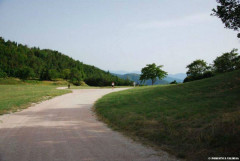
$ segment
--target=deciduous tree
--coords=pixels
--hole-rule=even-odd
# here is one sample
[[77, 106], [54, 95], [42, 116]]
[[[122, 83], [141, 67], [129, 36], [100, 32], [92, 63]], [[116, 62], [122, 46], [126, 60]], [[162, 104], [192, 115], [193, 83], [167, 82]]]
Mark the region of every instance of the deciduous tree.
[[238, 56], [237, 49], [233, 49], [232, 51], [228, 53], [224, 53], [220, 56], [215, 59], [214, 62], [214, 68], [217, 73], [222, 73], [232, 71], [236, 69], [239, 69], [240, 67], [240, 56]]
[[157, 78], [161, 79], [160, 80], [164, 78], [165, 76], [166, 78], [167, 73], [168, 72], [166, 72], [161, 69], [164, 66], [162, 65], [158, 66], [154, 63], [152, 64], [147, 64], [146, 67], [142, 68], [140, 78], [140, 80], [144, 82], [145, 81], [149, 79], [151, 79], [152, 83], [152, 85], [155, 83]]
[[193, 61], [191, 64], [187, 65], [188, 70], [187, 72], [187, 76], [184, 80], [184, 82], [187, 82], [201, 79], [211, 77], [213, 76], [213, 73], [211, 69], [211, 66], [207, 65], [207, 63], [203, 60], [198, 59], [198, 60]]
[[188, 76], [196, 76], [201, 75], [206, 71], [210, 68], [209, 67], [205, 61], [203, 60], [198, 59], [198, 60], [193, 61], [191, 64], [187, 65], [188, 70], [187, 73]]
[[[212, 15], [219, 17], [225, 25], [226, 28], [232, 29], [236, 31], [238, 31], [240, 27], [240, 0], [217, 0], [217, 4], [218, 2], [219, 4], [216, 9], [213, 9], [213, 13]], [[240, 33], [238, 33], [238, 38], [240, 38]]]

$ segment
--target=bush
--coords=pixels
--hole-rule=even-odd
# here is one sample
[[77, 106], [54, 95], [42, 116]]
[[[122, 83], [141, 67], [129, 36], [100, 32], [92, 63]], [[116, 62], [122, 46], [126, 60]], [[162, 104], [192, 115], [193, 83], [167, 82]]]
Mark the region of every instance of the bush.
[[6, 73], [0, 69], [0, 78], [6, 78], [7, 77], [7, 73]]
[[18, 72], [18, 77], [21, 79], [25, 80], [31, 78], [32, 78], [36, 75], [35, 74], [32, 68], [28, 67], [25, 67], [21, 68]]
[[49, 72], [50, 80], [56, 80], [54, 79], [58, 78], [59, 74], [57, 71], [58, 70], [52, 69], [50, 69]]
[[239, 66], [240, 62], [240, 56], [238, 56], [237, 49], [233, 49], [232, 51], [228, 53], [224, 53], [220, 56], [215, 59], [214, 62], [214, 67], [216, 72], [219, 73], [229, 72], [234, 70], [239, 69], [240, 65]]
[[213, 77], [214, 75], [215, 74], [211, 71], [207, 71], [202, 75], [202, 79], [205, 78]]
[[200, 74], [193, 76], [190, 75], [185, 78], [183, 82], [184, 83], [196, 80], [198, 80], [206, 78], [213, 77], [214, 75], [215, 74], [211, 71], [207, 71], [202, 74]]
[[170, 83], [171, 84], [178, 84], [176, 80], [175, 80]]
[[51, 80], [50, 73], [49, 75], [49, 70], [48, 69], [44, 69], [41, 71], [40, 78], [42, 80]]

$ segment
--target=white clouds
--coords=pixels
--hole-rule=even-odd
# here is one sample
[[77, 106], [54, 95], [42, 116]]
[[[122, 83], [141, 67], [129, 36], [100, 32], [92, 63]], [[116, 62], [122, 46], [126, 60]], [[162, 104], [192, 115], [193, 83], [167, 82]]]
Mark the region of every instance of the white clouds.
[[212, 21], [214, 20], [213, 16], [212, 18], [209, 13], [201, 13], [199, 14], [198, 14], [182, 17], [175, 19], [160, 21], [157, 20], [143, 23], [140, 23], [130, 24], [131, 27], [133, 27], [141, 29], [145, 29], [160, 28], [180, 27], [184, 27], [192, 25], [200, 24]]

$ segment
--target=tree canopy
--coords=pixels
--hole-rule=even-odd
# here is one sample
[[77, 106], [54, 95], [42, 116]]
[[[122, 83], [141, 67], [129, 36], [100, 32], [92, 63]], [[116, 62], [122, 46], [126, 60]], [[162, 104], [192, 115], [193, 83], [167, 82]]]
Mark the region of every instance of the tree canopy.
[[194, 61], [188, 65], [187, 66], [186, 68], [188, 68], [187, 75], [188, 76], [184, 79], [184, 83], [185, 82], [201, 79], [209, 77], [211, 77], [213, 74], [211, 70], [211, 67], [203, 60], [201, 60], [199, 59]]
[[213, 62], [213, 64], [209, 65], [203, 60], [199, 60], [199, 59], [194, 61], [190, 64], [187, 66], [188, 70], [187, 72], [187, 76], [184, 80], [184, 82], [187, 82], [197, 80], [214, 76], [216, 74], [228, 72], [240, 69], [240, 57], [237, 52], [237, 49], [234, 49], [230, 52], [224, 53], [220, 56], [216, 58]]
[[222, 73], [232, 71], [236, 69], [240, 69], [240, 56], [238, 56], [237, 49], [233, 49], [232, 51], [227, 53], [223, 53], [221, 56], [217, 57], [214, 61], [214, 65], [213, 65], [216, 72], [218, 73]]
[[[213, 13], [212, 15], [219, 17], [225, 25], [226, 28], [232, 29], [236, 31], [238, 31], [240, 27], [240, 1], [238, 0], [217, 0], [217, 4], [218, 2], [219, 4], [216, 9], [213, 9]], [[238, 38], [240, 38], [240, 33], [238, 33]]]
[[188, 76], [197, 76], [202, 74], [210, 67], [208, 67], [206, 62], [203, 60], [198, 59], [198, 60], [193, 61], [191, 64], [187, 65], [188, 70], [187, 73]]
[[140, 78], [140, 80], [144, 82], [145, 81], [149, 79], [151, 79], [152, 83], [152, 85], [155, 83], [157, 78], [161, 79], [160, 80], [165, 77], [166, 77], [167, 73], [167, 72], [164, 71], [160, 68], [164, 67], [162, 65], [158, 66], [154, 63], [152, 64], [147, 64], [146, 67], [142, 68]]
[[112, 81], [114, 81], [116, 85], [132, 85], [131, 81], [121, 79], [111, 74], [96, 67], [89, 65], [83, 63], [77, 60], [77, 61], [57, 51], [46, 49], [40, 49], [36, 47], [30, 48], [28, 46], [20, 44], [10, 41], [6, 41], [0, 36], [0, 77], [17, 77], [23, 79], [27, 79], [31, 78], [45, 80], [53, 80], [57, 78], [60, 78], [68, 80], [75, 84], [79, 84], [80, 81], [85, 81], [88, 85], [97, 86], [110, 86]]

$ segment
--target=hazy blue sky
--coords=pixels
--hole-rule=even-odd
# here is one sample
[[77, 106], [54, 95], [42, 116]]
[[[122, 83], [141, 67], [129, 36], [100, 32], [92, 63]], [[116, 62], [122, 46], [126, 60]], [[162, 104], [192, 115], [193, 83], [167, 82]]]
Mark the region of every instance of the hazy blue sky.
[[211, 11], [217, 5], [216, 0], [121, 0], [54, 0], [0, 0], [0, 34], [3, 38], [32, 46], [57, 50], [73, 58], [88, 64], [94, 65], [105, 70], [115, 70], [138, 71], [147, 64], [155, 62], [156, 64], [163, 65], [165, 70], [170, 73], [186, 72], [186, 65], [197, 59], [203, 59], [210, 63], [218, 56], [233, 49], [240, 47], [240, 41], [236, 36], [237, 32], [225, 28], [219, 19], [210, 15]]

